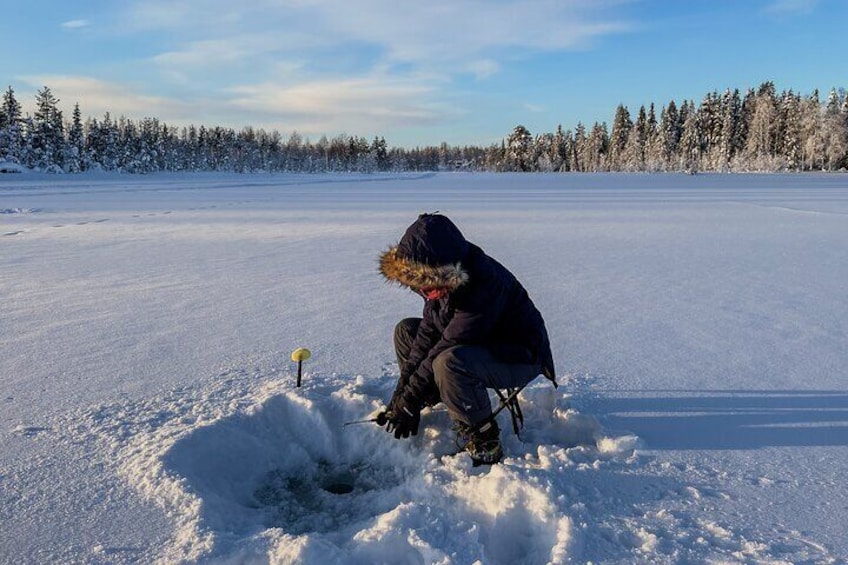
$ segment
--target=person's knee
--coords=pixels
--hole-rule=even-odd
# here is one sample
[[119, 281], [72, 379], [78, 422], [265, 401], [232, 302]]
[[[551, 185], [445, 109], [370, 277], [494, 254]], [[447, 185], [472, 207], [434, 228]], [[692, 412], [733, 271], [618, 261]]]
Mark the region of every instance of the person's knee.
[[395, 325], [395, 333], [394, 337], [395, 341], [395, 348], [400, 344], [404, 344], [403, 347], [408, 348], [415, 340], [415, 336], [418, 332], [418, 327], [421, 323], [421, 318], [405, 318]]
[[421, 320], [420, 318], [405, 318], [398, 322], [395, 327], [394, 332], [395, 341], [405, 341], [410, 337], [414, 337], [416, 333]]
[[450, 373], [451, 358], [454, 356], [451, 348], [442, 352], [434, 358], [432, 366], [435, 380], [437, 385], [441, 390], [442, 384]]
[[447, 379], [454, 379], [461, 378], [468, 374], [466, 347], [460, 346], [454, 346], [440, 353], [433, 361], [433, 370], [437, 385]]

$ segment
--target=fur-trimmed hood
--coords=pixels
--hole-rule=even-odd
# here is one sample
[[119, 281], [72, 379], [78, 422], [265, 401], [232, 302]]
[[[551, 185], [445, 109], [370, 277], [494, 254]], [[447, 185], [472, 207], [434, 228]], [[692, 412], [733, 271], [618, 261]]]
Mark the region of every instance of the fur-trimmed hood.
[[442, 287], [454, 291], [468, 281], [469, 275], [462, 263], [468, 252], [469, 244], [456, 226], [445, 216], [438, 214], [422, 214], [406, 231], [400, 241], [381, 254], [379, 258], [379, 271], [386, 280], [415, 290], [428, 287]]

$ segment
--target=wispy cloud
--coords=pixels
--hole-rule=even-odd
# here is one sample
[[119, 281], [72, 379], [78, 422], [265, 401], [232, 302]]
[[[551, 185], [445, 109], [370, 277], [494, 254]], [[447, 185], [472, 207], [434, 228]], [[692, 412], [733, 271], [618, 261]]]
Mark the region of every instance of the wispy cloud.
[[598, 37], [627, 30], [629, 26], [604, 10], [612, 3], [565, 0], [530, 0], [491, 2], [487, 0], [431, 0], [427, 2], [399, 3], [393, 0], [367, 0], [352, 2], [338, 1], [325, 3], [321, 16], [327, 28], [340, 36], [380, 46], [390, 60], [424, 63], [431, 62], [461, 67], [485, 54], [514, 55], [517, 49], [557, 50], [579, 47]]
[[360, 131], [444, 122], [464, 110], [448, 100], [455, 77], [466, 75], [483, 81], [532, 53], [584, 48], [600, 38], [631, 30], [631, 25], [617, 17], [615, 8], [630, 0], [436, 0], [400, 3], [395, 0], [260, 0], [249, 3], [233, 3], [229, 0], [149, 0], [131, 4], [123, 16], [125, 30], [146, 35], [167, 32], [169, 47], [148, 58], [160, 74], [176, 84], [209, 84], [215, 91], [209, 93], [234, 115], [245, 115], [248, 123], [279, 124], [281, 128], [316, 132], [334, 130]]
[[135, 119], [154, 116], [174, 127], [192, 124], [238, 128], [248, 124], [287, 133], [296, 130], [307, 136], [332, 135], [343, 132], [362, 134], [370, 132], [375, 134], [387, 128], [437, 124], [457, 118], [459, 111], [449, 105], [438, 102], [428, 80], [412, 77], [404, 78], [375, 77], [329, 80], [287, 84], [271, 82], [233, 87], [215, 95], [176, 99], [146, 94], [137, 86], [100, 80], [85, 76], [39, 75], [17, 77], [31, 87], [20, 91], [25, 111], [33, 112], [33, 93], [46, 84], [60, 101], [60, 108], [68, 113], [78, 100], [85, 115], [101, 118], [108, 111], [114, 118], [124, 116]]
[[[84, 76], [28, 76], [35, 88], [47, 83], [66, 104], [79, 100], [86, 115], [114, 114], [137, 118], [151, 115], [177, 125], [189, 122], [235, 127], [248, 124], [285, 131], [296, 129], [306, 135], [373, 132], [450, 123], [465, 112], [460, 95], [451, 90], [461, 77], [484, 81], [535, 53], [587, 48], [603, 37], [628, 32], [632, 26], [617, 16], [617, 8], [631, 0], [430, 0], [426, 2], [399, 2], [395, 0], [259, 0], [238, 4], [229, 0], [132, 0], [114, 5], [112, 14], [102, 14], [98, 27], [123, 41], [138, 39], [133, 48], [133, 73], [116, 82]], [[65, 21], [63, 28], [75, 29], [92, 25], [85, 19]], [[167, 96], [151, 96], [162, 80], [168, 83]]]
[[469, 62], [466, 66], [466, 69], [477, 77], [478, 80], [483, 80], [497, 73], [500, 69], [500, 64], [496, 61], [489, 59], [480, 59]]
[[803, 14], [812, 12], [819, 4], [819, 0], [774, 0], [764, 8], [767, 13], [780, 15], [793, 14]]
[[[123, 115], [136, 118], [155, 116], [163, 120], [176, 119], [186, 116], [191, 109], [191, 104], [159, 96], [146, 95], [130, 85], [115, 83], [82, 76], [56, 75], [33, 75], [18, 77], [36, 91], [46, 84], [60, 101], [60, 107], [68, 111], [77, 101], [83, 107], [84, 114], [97, 117], [109, 112], [116, 117]], [[29, 97], [23, 97], [24, 105]]]
[[221, 0], [177, 0], [170, 2], [149, 1], [132, 5], [124, 20], [139, 30], [168, 30], [187, 39], [182, 47], [160, 55], [158, 63], [182, 63], [203, 52], [199, 47], [214, 42], [231, 43], [248, 35], [261, 52], [267, 52], [267, 45], [274, 44], [278, 53], [320, 53], [323, 57], [335, 51], [348, 54], [357, 49], [369, 52], [375, 64], [411, 64], [424, 68], [439, 68], [448, 72], [472, 72], [481, 78], [495, 71], [502, 62], [522, 51], [575, 49], [583, 47], [602, 37], [631, 30], [631, 24], [617, 18], [614, 9], [624, 0], [505, 0], [494, 2], [487, 0], [435, 0], [399, 3], [395, 0], [259, 0], [243, 5]]
[[67, 29], [78, 29], [88, 27], [92, 24], [89, 20], [81, 19], [75, 19], [73, 20], [66, 21], [60, 24], [61, 27]]
[[263, 115], [273, 123], [286, 124], [289, 128], [308, 133], [325, 133], [335, 131], [361, 132], [374, 131], [391, 127], [434, 124], [456, 117], [456, 110], [435, 101], [432, 96], [434, 88], [422, 80], [381, 77], [360, 78], [316, 81], [293, 84], [266, 83], [232, 88], [233, 98], [227, 102], [228, 106], [246, 113]]

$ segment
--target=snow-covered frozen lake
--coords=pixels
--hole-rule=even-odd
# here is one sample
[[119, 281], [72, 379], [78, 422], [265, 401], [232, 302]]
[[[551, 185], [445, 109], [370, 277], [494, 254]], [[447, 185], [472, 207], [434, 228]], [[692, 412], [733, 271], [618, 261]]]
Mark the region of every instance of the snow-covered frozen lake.
[[[847, 563], [848, 554], [848, 176], [844, 175], [253, 175], [49, 176], [28, 173], [0, 177], [0, 563], [492, 563]], [[538, 382], [522, 394], [527, 426], [520, 439], [504, 430], [506, 460], [496, 467], [472, 469], [465, 456], [455, 456], [445, 412], [424, 413], [426, 432], [411, 441], [396, 441], [374, 425], [342, 426], [367, 415], [389, 397], [397, 374], [390, 337], [397, 319], [420, 313], [421, 299], [380, 281], [375, 259], [424, 210], [450, 215], [467, 236], [517, 274], [548, 321], [561, 388]], [[298, 390], [289, 353], [299, 345], [312, 349]]]

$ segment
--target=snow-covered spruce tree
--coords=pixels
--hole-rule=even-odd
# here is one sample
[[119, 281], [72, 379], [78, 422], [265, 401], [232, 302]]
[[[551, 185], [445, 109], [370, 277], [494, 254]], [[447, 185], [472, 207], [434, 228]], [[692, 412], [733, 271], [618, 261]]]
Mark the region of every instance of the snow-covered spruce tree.
[[608, 161], [609, 165], [612, 170], [622, 170], [625, 159], [624, 155], [628, 144], [633, 123], [628, 109], [626, 106], [619, 104], [616, 109], [611, 130], [609, 142], [609, 156]]
[[575, 130], [573, 144], [569, 153], [569, 170], [576, 172], [586, 172], [586, 166], [583, 160], [587, 138], [586, 129], [582, 122], [578, 122]]
[[780, 169], [782, 162], [777, 156], [776, 147], [778, 116], [777, 108], [776, 91], [773, 83], [769, 81], [761, 85], [754, 100], [754, 105], [749, 126], [746, 148], [746, 160], [750, 168], [757, 171], [773, 171]]
[[551, 148], [551, 154], [550, 158], [554, 171], [559, 172], [564, 172], [568, 170], [568, 165], [567, 160], [570, 131], [567, 136], [560, 123], [557, 128], [553, 138], [553, 144]]
[[484, 166], [485, 170], [490, 171], [499, 172], [503, 171], [504, 164], [506, 157], [506, 145], [503, 139], [500, 144], [492, 144], [487, 150], [485, 155]]
[[690, 174], [694, 174], [700, 170], [701, 158], [701, 135], [699, 124], [698, 115], [693, 101], [688, 102], [684, 101], [680, 114], [685, 117], [680, 141], [678, 145], [679, 170]]
[[822, 109], [817, 88], [811, 95], [801, 100], [800, 111], [802, 150], [803, 157], [802, 162], [802, 170], [823, 170], [826, 150], [822, 122]]
[[586, 165], [586, 170], [593, 172], [601, 172], [609, 170], [608, 158], [609, 144], [609, 135], [606, 122], [600, 123], [596, 122], [593, 127], [587, 138], [582, 159]]
[[735, 89], [731, 92], [728, 88], [722, 98], [722, 119], [719, 158], [719, 171], [728, 171], [733, 170], [732, 164], [737, 154], [743, 150], [744, 142], [742, 135], [742, 102], [739, 90]]
[[826, 170], [832, 171], [837, 170], [845, 166], [845, 160], [848, 153], [848, 129], [845, 122], [848, 117], [842, 112], [845, 105], [844, 92], [840, 94], [834, 87], [830, 93], [825, 107], [823, 121], [823, 134], [826, 150], [824, 165]]
[[25, 164], [29, 167], [51, 172], [61, 172], [64, 163], [65, 143], [62, 113], [58, 108], [58, 100], [49, 88], [45, 86], [36, 94], [36, 107], [31, 124], [25, 132], [26, 154], [26, 160]]
[[630, 130], [623, 154], [621, 155], [619, 165], [613, 170], [621, 170], [633, 172], [645, 171], [645, 154], [648, 135], [648, 124], [647, 115], [643, 104], [638, 112], [637, 117]]
[[[263, 132], [260, 150], [266, 165], [267, 170], [277, 172], [282, 171], [283, 147], [283, 142], [282, 137], [278, 131], [273, 130], [270, 132]], [[310, 167], [312, 146], [308, 139], [304, 146], [304, 157], [302, 165], [302, 172], [308, 171]]]
[[545, 133], [537, 135], [533, 143], [533, 148], [531, 160], [531, 170], [538, 172], [543, 172], [547, 173], [555, 171], [554, 163], [551, 158], [554, 151], [554, 135], [550, 133]]
[[[352, 160], [351, 172], [364, 172], [362, 173], [372, 172], [375, 168], [376, 164], [370, 152], [370, 144], [366, 138], [355, 136], [350, 137], [350, 149]], [[441, 155], [437, 147], [435, 151], [436, 157], [436, 170], [440, 169]]]
[[80, 108], [78, 103], [75, 103], [71, 122], [68, 126], [68, 138], [65, 147], [64, 164], [65, 162], [65, 171], [69, 173], [75, 173], [83, 171], [87, 169], [89, 164], [85, 156], [85, 145], [84, 132]]
[[118, 170], [129, 173], [145, 173], [137, 164], [136, 160], [140, 152], [140, 140], [135, 123], [122, 115], [118, 120], [117, 124], [119, 135]]
[[[651, 103], [649, 110], [648, 119], [649, 132], [645, 150], [645, 170], [649, 172], [659, 172], [663, 170], [662, 157], [665, 139], [661, 131], [661, 125], [656, 116], [654, 103]], [[665, 109], [664, 107], [661, 111], [661, 116]]]
[[802, 150], [802, 134], [800, 117], [801, 99], [790, 90], [782, 94], [778, 111], [777, 153], [783, 158], [788, 169], [794, 171], [801, 170], [803, 157]]
[[[7, 128], [10, 122], [10, 120], [5, 111], [6, 108], [0, 107], [0, 130]], [[8, 88], [11, 90], [11, 87]], [[14, 100], [14, 96], [12, 99]], [[13, 92], [12, 95], [13, 97]]]
[[[842, 126], [847, 138], [848, 136], [848, 93], [842, 90], [842, 98], [843, 100], [840, 109], [840, 113], [842, 120]], [[846, 153], [843, 157], [840, 169], [844, 170], [848, 168], [848, 149], [846, 149]], [[847, 141], [845, 145], [848, 145]]]
[[[411, 170], [411, 166], [409, 162], [409, 157], [406, 151], [402, 150], [399, 148], [392, 148], [389, 153], [390, 170], [393, 172], [402, 172]], [[320, 167], [315, 169], [319, 171], [326, 171]], [[323, 166], [323, 161], [320, 165]]]
[[669, 171], [676, 170], [677, 150], [681, 132], [679, 128], [679, 113], [675, 101], [671, 100], [667, 106], [661, 111], [660, 121], [658, 127], [657, 141], [658, 157], [658, 170]]
[[159, 132], [158, 121], [152, 118], [144, 118], [141, 122], [135, 123], [131, 120], [126, 120], [125, 130], [123, 142], [125, 154], [125, 159], [122, 164], [122, 170], [132, 173], [144, 174], [159, 171], [159, 156], [157, 148]]
[[529, 172], [532, 167], [532, 153], [533, 139], [529, 130], [524, 125], [517, 125], [507, 139], [505, 160], [503, 166], [503, 171]]
[[388, 148], [387, 143], [384, 137], [375, 137], [371, 146], [371, 152], [374, 156], [376, 161], [376, 167], [378, 171], [385, 172], [390, 170], [390, 165]]
[[101, 170], [112, 171], [118, 169], [119, 134], [117, 126], [110, 116], [109, 112], [106, 112], [102, 121], [98, 123], [95, 118], [90, 122], [88, 130], [88, 136], [86, 140], [86, 148], [91, 156], [92, 160]]
[[700, 130], [700, 138], [702, 146], [701, 164], [700, 169], [714, 171], [723, 169], [725, 165], [723, 158], [723, 110], [720, 96], [714, 91], [704, 97], [698, 110], [698, 126]]
[[5, 160], [17, 163], [21, 163], [21, 156], [23, 144], [23, 140], [21, 116], [21, 106], [15, 97], [13, 88], [10, 85], [5, 92], [0, 107], [0, 160]]
[[658, 143], [658, 121], [656, 115], [655, 106], [652, 101], [649, 106], [647, 117], [647, 128], [645, 138], [643, 156], [643, 170], [650, 172], [657, 172], [657, 159], [656, 159]]

